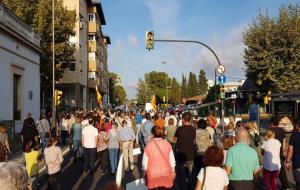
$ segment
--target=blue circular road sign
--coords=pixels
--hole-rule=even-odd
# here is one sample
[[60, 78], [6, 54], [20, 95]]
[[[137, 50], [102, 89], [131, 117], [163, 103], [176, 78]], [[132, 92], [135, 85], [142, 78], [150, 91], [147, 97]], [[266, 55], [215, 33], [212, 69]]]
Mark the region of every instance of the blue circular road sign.
[[227, 79], [225, 75], [220, 75], [218, 78], [218, 82], [219, 84], [223, 84], [226, 83]]

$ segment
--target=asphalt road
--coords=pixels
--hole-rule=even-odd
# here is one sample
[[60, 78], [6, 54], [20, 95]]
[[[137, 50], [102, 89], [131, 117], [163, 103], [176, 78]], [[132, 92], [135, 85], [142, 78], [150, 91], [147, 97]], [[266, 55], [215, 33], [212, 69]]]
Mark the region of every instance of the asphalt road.
[[[115, 182], [115, 177], [109, 174], [105, 174], [101, 173], [100, 168], [100, 163], [98, 158], [95, 163], [96, 167], [96, 171], [93, 175], [87, 174], [83, 174], [83, 166], [84, 162], [83, 160], [79, 160], [74, 164], [73, 159], [68, 152], [64, 158], [61, 176], [61, 182], [62, 190], [101, 190], [105, 184], [111, 182]], [[135, 156], [135, 167], [134, 171], [129, 173], [125, 173], [125, 175], [122, 181], [122, 186], [125, 189], [126, 184], [142, 177], [141, 164], [141, 156]], [[46, 175], [43, 175], [40, 179], [40, 186], [33, 189], [40, 190], [47, 190], [47, 182]]]

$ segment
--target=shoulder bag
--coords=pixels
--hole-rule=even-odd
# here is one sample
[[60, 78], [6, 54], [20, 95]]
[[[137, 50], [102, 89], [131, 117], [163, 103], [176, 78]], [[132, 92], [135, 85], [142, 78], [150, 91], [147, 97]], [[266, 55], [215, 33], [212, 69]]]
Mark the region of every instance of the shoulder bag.
[[50, 133], [45, 131], [42, 123], [41, 120], [39, 122], [41, 126], [44, 133], [45, 133], [45, 137], [47, 138], [51, 137], [51, 134]]

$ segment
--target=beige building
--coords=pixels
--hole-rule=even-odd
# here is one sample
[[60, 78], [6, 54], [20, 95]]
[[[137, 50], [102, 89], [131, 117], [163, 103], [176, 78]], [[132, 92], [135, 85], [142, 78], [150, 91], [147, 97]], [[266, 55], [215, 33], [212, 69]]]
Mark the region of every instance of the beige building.
[[75, 10], [77, 18], [75, 28], [76, 35], [70, 38], [70, 42], [77, 48], [74, 55], [74, 61], [70, 62], [68, 68], [65, 72], [63, 78], [56, 87], [63, 91], [62, 102], [63, 105], [73, 107], [87, 109], [94, 109], [97, 105], [95, 93], [96, 84], [103, 97], [103, 106], [106, 107], [108, 94], [107, 48], [107, 45], [111, 43], [109, 37], [103, 35], [102, 30], [102, 25], [106, 25], [105, 18], [100, 1], [84, 0], [64, 0], [64, 5], [70, 10]]

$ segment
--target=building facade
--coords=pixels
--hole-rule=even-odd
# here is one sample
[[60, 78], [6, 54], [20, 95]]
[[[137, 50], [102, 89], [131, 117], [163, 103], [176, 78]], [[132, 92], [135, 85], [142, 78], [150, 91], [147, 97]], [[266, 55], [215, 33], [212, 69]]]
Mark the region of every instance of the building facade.
[[9, 10], [4, 5], [0, 3], [0, 55], [1, 59], [0, 68], [0, 87], [2, 90], [0, 94], [0, 121], [5, 120], [13, 120], [15, 123], [15, 131], [19, 133], [22, 127], [22, 122], [26, 117], [28, 112], [32, 113], [34, 119], [38, 120], [40, 112], [40, 52], [41, 54], [40, 45], [40, 38], [37, 33], [35, 33], [33, 29], [26, 25]]
[[103, 106], [106, 106], [108, 90], [107, 52], [107, 46], [110, 42], [109, 37], [103, 35], [102, 30], [102, 25], [106, 25], [105, 18], [100, 1], [82, 0], [64, 0], [64, 5], [70, 10], [75, 10], [77, 18], [75, 28], [76, 35], [70, 38], [70, 41], [76, 48], [73, 61], [69, 63], [69, 67], [65, 72], [62, 80], [57, 84], [57, 88], [63, 92], [62, 99], [62, 105], [89, 110], [98, 107], [95, 90], [96, 84], [103, 97]]

